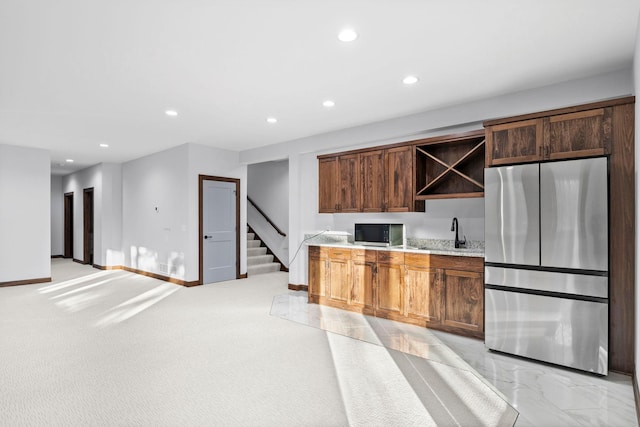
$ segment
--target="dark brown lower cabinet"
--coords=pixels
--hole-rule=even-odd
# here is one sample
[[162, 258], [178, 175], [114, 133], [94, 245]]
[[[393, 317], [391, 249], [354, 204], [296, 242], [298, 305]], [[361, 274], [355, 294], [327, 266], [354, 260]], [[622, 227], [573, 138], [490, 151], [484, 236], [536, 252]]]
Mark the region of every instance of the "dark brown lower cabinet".
[[484, 292], [483, 273], [470, 271], [450, 270], [443, 270], [444, 293], [442, 324], [447, 327], [458, 328], [468, 330], [473, 332], [482, 333], [484, 329]]

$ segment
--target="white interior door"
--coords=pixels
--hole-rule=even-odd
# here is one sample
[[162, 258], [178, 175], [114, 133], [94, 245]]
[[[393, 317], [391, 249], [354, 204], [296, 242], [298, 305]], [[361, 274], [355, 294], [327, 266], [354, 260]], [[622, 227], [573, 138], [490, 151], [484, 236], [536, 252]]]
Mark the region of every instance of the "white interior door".
[[203, 183], [203, 210], [202, 214], [203, 222], [203, 284], [236, 279], [236, 252], [236, 182], [230, 182], [206, 180]]

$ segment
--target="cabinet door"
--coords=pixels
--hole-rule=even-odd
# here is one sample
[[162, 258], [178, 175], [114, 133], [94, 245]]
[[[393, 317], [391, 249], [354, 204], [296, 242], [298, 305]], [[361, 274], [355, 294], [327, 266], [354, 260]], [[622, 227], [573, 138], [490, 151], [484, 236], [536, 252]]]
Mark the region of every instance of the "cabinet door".
[[543, 119], [534, 119], [491, 126], [486, 129], [486, 166], [510, 164], [542, 160], [543, 133]]
[[338, 211], [346, 213], [353, 212], [358, 212], [360, 209], [360, 169], [359, 156], [356, 154], [341, 156], [338, 159], [338, 172], [339, 176], [338, 183]]
[[329, 277], [327, 291], [327, 295], [330, 300], [340, 302], [346, 303], [348, 300], [351, 281], [350, 266], [350, 261], [345, 259], [329, 259]]
[[409, 212], [414, 210], [413, 171], [413, 146], [406, 146], [385, 150], [386, 174], [385, 172], [386, 188], [385, 194], [386, 202], [386, 211], [391, 212]]
[[544, 158], [549, 159], [556, 159], [599, 156], [610, 154], [612, 126], [612, 107], [553, 116], [545, 119]]
[[319, 159], [318, 168], [319, 166], [319, 213], [335, 213], [338, 209], [337, 193], [338, 179], [338, 162], [337, 157]]
[[361, 174], [362, 212], [382, 212], [384, 208], [385, 181], [384, 166], [384, 150], [376, 150], [360, 154]]
[[354, 260], [352, 263], [352, 272], [351, 289], [349, 295], [349, 304], [355, 306], [363, 307], [369, 309], [373, 309], [373, 290], [375, 286], [376, 276], [376, 262], [372, 262], [363, 260]]
[[378, 265], [376, 301], [376, 315], [390, 313], [402, 315], [404, 311], [404, 303], [403, 305], [404, 294], [403, 290], [404, 286], [404, 281], [403, 266], [390, 264], [379, 264]]
[[431, 323], [439, 323], [442, 317], [441, 312], [443, 297], [441, 278], [440, 278], [442, 270], [431, 268], [412, 266], [406, 266], [405, 275], [405, 300], [406, 316], [417, 319], [425, 320]]
[[453, 270], [444, 270], [444, 303], [443, 324], [449, 326], [468, 330], [481, 333], [484, 331], [484, 294], [483, 273]]
[[322, 259], [318, 257], [309, 256], [308, 275], [308, 289], [309, 301], [313, 300], [313, 297], [325, 297], [326, 295], [325, 289], [328, 277], [327, 259]]

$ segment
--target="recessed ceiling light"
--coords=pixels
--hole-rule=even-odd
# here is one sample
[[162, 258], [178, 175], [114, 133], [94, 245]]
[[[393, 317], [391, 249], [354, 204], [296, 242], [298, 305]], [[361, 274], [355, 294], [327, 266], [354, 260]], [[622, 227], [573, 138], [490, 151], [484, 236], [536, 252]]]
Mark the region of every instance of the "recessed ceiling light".
[[274, 117], [270, 117], [266, 119], [267, 122], [273, 124], [277, 123], [278, 120]]
[[165, 113], [166, 115], [171, 116], [176, 116], [178, 115], [177, 111], [173, 110], [166, 110]]
[[108, 148], [109, 146], [108, 144], [102, 143], [98, 145], [102, 148]]
[[72, 159], [66, 159], [66, 162], [68, 163], [72, 163], [75, 161]]
[[335, 106], [335, 102], [331, 100], [325, 100], [322, 105], [325, 107], [329, 108]]
[[410, 76], [406, 76], [402, 81], [404, 84], [409, 85], [417, 83], [419, 79], [415, 76], [409, 75]]
[[339, 33], [338, 38], [340, 41], [345, 42], [351, 42], [357, 39], [358, 35], [353, 29], [347, 28], [349, 29], [344, 29]]

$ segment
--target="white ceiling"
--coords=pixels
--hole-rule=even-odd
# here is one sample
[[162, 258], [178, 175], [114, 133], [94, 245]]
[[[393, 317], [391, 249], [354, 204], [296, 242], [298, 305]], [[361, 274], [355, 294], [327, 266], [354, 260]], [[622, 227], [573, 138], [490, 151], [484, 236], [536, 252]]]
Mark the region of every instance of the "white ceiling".
[[[53, 173], [63, 173], [101, 162], [122, 162], [188, 142], [235, 150], [243, 150], [544, 85], [631, 67], [640, 5], [639, 0], [403, 0], [55, 0], [1, 0], [0, 5], [0, 143], [51, 149]], [[351, 26], [361, 37], [348, 44], [336, 40], [339, 30]], [[421, 78], [414, 86], [403, 85], [401, 79], [411, 73]], [[176, 109], [180, 115], [172, 118], [163, 114], [166, 109]], [[321, 105], [327, 98], [337, 102], [331, 110]], [[266, 123], [268, 115], [279, 118], [276, 125]], [[72, 167], [63, 164], [66, 157], [76, 160]], [[100, 142], [110, 144], [108, 149], [99, 149]]]

